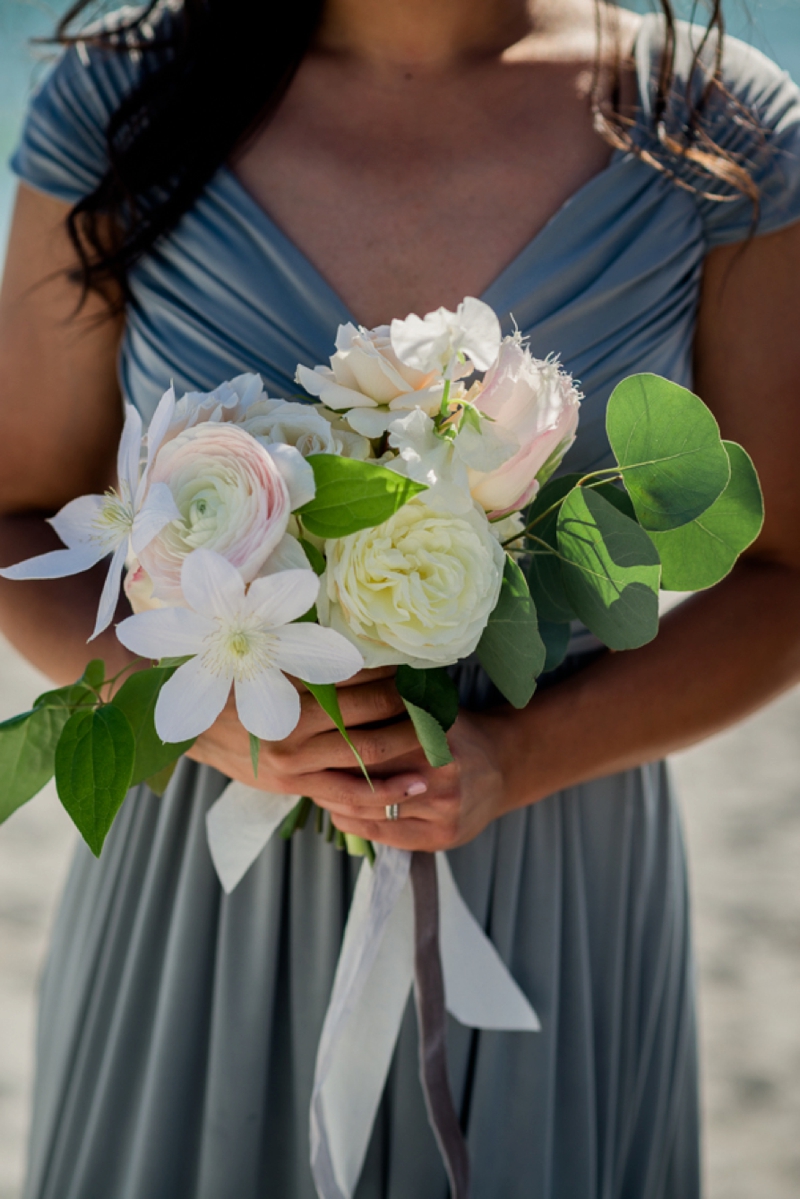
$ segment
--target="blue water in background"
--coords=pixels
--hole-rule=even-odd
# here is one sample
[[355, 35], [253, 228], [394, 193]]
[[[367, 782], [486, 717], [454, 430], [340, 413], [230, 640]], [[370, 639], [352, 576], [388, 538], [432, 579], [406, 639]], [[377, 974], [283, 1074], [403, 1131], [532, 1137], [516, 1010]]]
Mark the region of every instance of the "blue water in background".
[[[47, 56], [53, 52], [46, 47], [32, 47], [28, 44], [31, 37], [48, 35], [61, 11], [65, 11], [67, 4], [60, 0], [0, 0], [0, 263], [3, 259], [15, 183], [6, 165], [16, 140], [27, 96], [34, 82], [46, 68]], [[728, 0], [727, 11], [729, 31], [761, 49], [800, 80], [800, 0]], [[630, 0], [627, 6], [645, 12], [651, 7], [647, 0]], [[682, 15], [689, 15], [692, 7], [690, 0], [677, 1]], [[696, 6], [702, 15], [702, 3]]]

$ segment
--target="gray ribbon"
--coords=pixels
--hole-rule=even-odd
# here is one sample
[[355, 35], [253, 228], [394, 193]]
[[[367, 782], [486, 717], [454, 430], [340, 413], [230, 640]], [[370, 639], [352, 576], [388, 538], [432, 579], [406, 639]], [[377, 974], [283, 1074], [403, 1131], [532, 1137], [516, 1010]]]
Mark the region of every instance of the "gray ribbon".
[[469, 1164], [468, 1151], [453, 1103], [447, 1070], [445, 993], [439, 942], [439, 898], [435, 856], [429, 853], [413, 851], [410, 872], [414, 906], [415, 940], [415, 979], [414, 988], [419, 1030], [420, 1075], [430, 1122], [436, 1137], [449, 1179], [452, 1199], [469, 1199]]

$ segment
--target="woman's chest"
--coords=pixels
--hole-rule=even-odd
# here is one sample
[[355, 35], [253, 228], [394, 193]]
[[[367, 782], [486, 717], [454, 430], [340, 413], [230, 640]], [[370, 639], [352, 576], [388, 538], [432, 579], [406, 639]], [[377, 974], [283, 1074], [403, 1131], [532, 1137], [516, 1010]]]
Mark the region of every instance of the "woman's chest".
[[388, 84], [360, 83], [338, 88], [324, 69], [299, 80], [275, 118], [234, 165], [235, 173], [253, 199], [303, 252], [362, 324], [372, 326], [401, 313], [455, 306], [465, 294], [481, 294], [574, 193], [607, 166], [612, 151], [593, 129], [590, 105], [575, 67], [557, 63], [482, 72], [449, 83], [413, 78]]

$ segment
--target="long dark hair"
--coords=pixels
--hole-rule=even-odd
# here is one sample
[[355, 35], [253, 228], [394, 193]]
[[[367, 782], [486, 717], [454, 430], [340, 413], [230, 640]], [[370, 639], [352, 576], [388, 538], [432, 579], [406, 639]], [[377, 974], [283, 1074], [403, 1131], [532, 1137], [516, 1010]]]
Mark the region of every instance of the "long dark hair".
[[[58, 44], [94, 46], [108, 53], [141, 55], [140, 80], [111, 116], [106, 132], [108, 169], [96, 188], [72, 207], [67, 226], [79, 259], [75, 275], [84, 296], [90, 291], [99, 291], [114, 309], [126, 304], [129, 272], [158, 238], [170, 232], [202, 191], [217, 169], [277, 109], [318, 29], [324, 0], [294, 0], [279, 5], [273, 0], [154, 0], [113, 22], [75, 30], [80, 17], [97, 8], [96, 0], [75, 0], [55, 31]], [[618, 62], [609, 89], [599, 48], [592, 96], [598, 127], [610, 143], [635, 151], [659, 169], [670, 171], [669, 156], [682, 156], [704, 175], [707, 181], [728, 184], [758, 200], [747, 172], [713, 143], [703, 129], [702, 112], [712, 88], [719, 86], [723, 25], [721, 0], [713, 0], [705, 38], [697, 47], [690, 79], [708, 43], [714, 47], [714, 65], [700, 99], [687, 96], [689, 119], [678, 136], [667, 132], [664, 121], [674, 80], [676, 46], [674, 9], [670, 0], [661, 0], [666, 32], [653, 113], [654, 150], [640, 147], [631, 136], [632, 119], [620, 111]], [[598, 0], [598, 29], [602, 25]]]

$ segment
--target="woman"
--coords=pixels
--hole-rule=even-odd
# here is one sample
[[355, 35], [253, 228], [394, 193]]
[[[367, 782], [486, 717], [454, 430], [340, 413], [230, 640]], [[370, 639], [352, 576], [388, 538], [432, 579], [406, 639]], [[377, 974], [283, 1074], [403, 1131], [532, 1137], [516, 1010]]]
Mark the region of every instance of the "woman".
[[[543, 1020], [541, 1034], [450, 1032], [452, 1086], [472, 1154], [474, 1199], [688, 1199], [699, 1194], [695, 1038], [684, 860], [674, 804], [659, 758], [740, 718], [800, 677], [800, 504], [797, 487], [800, 269], [800, 94], [765, 58], [712, 36], [694, 68], [695, 31], [658, 17], [639, 18], [583, 0], [353, 0], [299, 1], [276, 12], [256, 0], [184, 2], [124, 13], [64, 56], [33, 101], [15, 166], [21, 180], [0, 311], [3, 554], [13, 562], [54, 542], [38, 514], [110, 482], [122, 392], [148, 416], [166, 383], [205, 389], [242, 370], [260, 370], [272, 394], [292, 395], [294, 364], [325, 361], [336, 325], [350, 316], [367, 326], [481, 294], [543, 354], [557, 350], [588, 396], [568, 470], [606, 464], [603, 406], [616, 380], [639, 369], [694, 383], [729, 437], [745, 444], [761, 472], [768, 516], [762, 538], [726, 581], [668, 616], [656, 641], [634, 653], [581, 655], [522, 712], [489, 707], [481, 674], [462, 671], [463, 710], [451, 736], [456, 765], [436, 772], [425, 766], [407, 722], [373, 727], [401, 709], [386, 673], [364, 675], [342, 691], [342, 710], [365, 760], [386, 777], [371, 795], [326, 720], [309, 707], [290, 741], [263, 749], [258, 786], [315, 797], [343, 829], [403, 848], [448, 849], [459, 887]], [[79, 849], [60, 914], [44, 983], [28, 1199], [310, 1198], [307, 1113], [315, 1053], [355, 870], [311, 832], [269, 846], [231, 897], [222, 897], [204, 843], [204, 813], [231, 777], [252, 782], [248, 743], [228, 712], [183, 761], [163, 802], [141, 787], [128, 798], [99, 863]], [[417, 1085], [414, 1020], [407, 1016], [359, 1186], [357, 1199], [444, 1199], [447, 1187]], [[3, 630], [30, 659], [62, 683], [84, 668], [98, 578], [2, 586]], [[125, 651], [108, 635], [94, 652], [122, 666]], [[395, 801], [402, 818], [387, 823], [384, 806]]]

